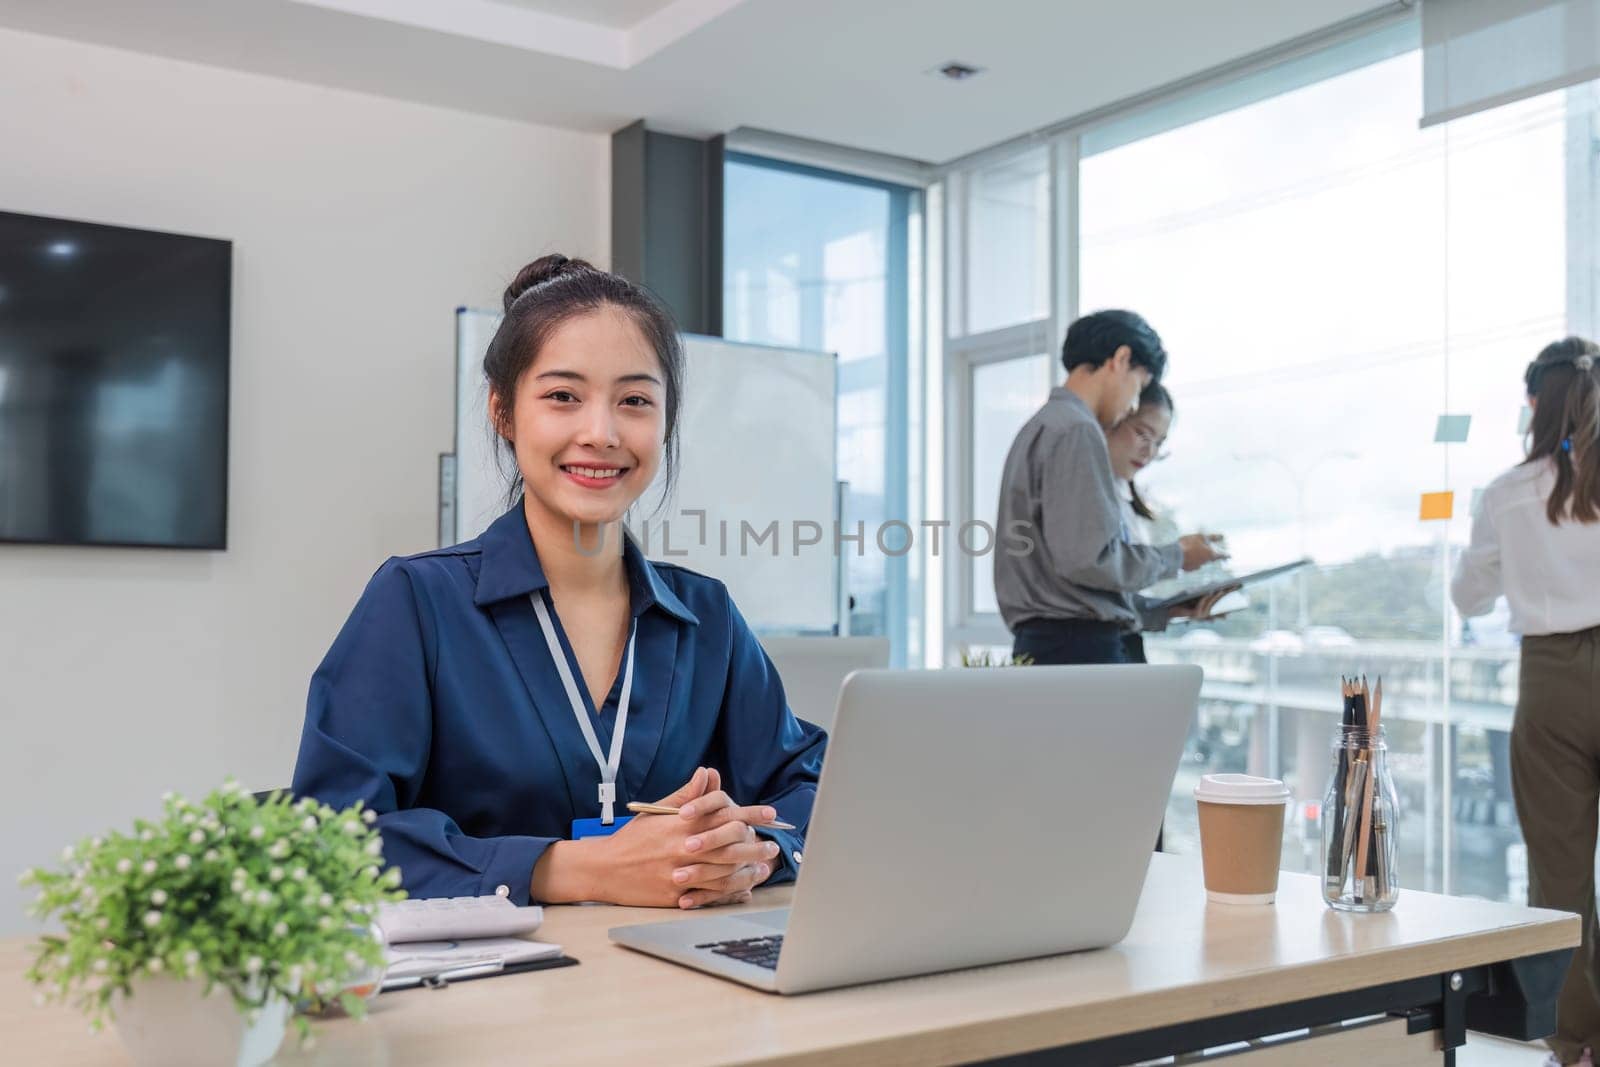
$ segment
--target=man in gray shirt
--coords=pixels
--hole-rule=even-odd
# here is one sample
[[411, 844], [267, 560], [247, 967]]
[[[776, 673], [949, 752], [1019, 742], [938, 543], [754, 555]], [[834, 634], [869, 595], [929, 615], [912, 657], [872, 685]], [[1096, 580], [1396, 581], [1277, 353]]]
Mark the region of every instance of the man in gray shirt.
[[1013, 554], [1002, 549], [995, 554], [994, 584], [1001, 615], [1014, 637], [1014, 652], [1038, 663], [1118, 663], [1131, 661], [1124, 636], [1144, 629], [1135, 596], [1140, 589], [1223, 556], [1216, 536], [1193, 534], [1159, 547], [1134, 543], [1124, 524], [1104, 431], [1132, 412], [1142, 389], [1165, 371], [1166, 355], [1156, 332], [1136, 313], [1111, 309], [1086, 316], [1071, 324], [1062, 347], [1067, 383], [1052, 390], [1044, 406], [1022, 427], [1009, 451], [1002, 476], [997, 530], [1022, 533], [1033, 542], [1031, 552]]

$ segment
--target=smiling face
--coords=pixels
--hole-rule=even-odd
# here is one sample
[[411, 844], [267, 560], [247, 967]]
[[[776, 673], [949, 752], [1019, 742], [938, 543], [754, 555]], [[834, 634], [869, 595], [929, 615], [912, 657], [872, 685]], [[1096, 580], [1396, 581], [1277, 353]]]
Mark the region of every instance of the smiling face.
[[609, 523], [618, 520], [651, 483], [660, 467], [666, 430], [664, 374], [658, 356], [631, 315], [618, 307], [608, 306], [568, 318], [551, 332], [526, 372], [518, 380], [508, 409], [499, 394], [491, 394], [491, 409], [498, 432], [511, 443], [523, 479], [528, 507], [564, 525]]
[[1172, 412], [1163, 405], [1151, 403], [1140, 407], [1108, 433], [1107, 440], [1113, 471], [1118, 479], [1128, 481], [1157, 458], [1171, 425]]

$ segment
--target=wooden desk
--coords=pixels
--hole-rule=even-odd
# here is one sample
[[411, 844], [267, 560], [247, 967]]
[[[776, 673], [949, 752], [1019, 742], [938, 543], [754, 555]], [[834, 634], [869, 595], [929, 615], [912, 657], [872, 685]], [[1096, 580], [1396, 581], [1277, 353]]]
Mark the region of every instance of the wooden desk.
[[[605, 907], [551, 908], [539, 937], [562, 943], [582, 966], [382, 995], [366, 1024], [343, 1019], [319, 1023], [316, 1047], [299, 1051], [287, 1042], [278, 1062], [286, 1064], [495, 1066], [505, 1064], [945, 1064], [1015, 1057], [1006, 1062], [1121, 1063], [1339, 1020], [1410, 1009], [1412, 1014], [1245, 1055], [1245, 1064], [1285, 1062], [1440, 1063], [1440, 1028], [1460, 1034], [1465, 1023], [1517, 1037], [1553, 1016], [1553, 997], [1581, 927], [1574, 915], [1404, 891], [1394, 913], [1354, 917], [1325, 909], [1310, 876], [1284, 875], [1276, 907], [1255, 909], [1206, 905], [1195, 860], [1157, 855], [1129, 938], [1111, 949], [788, 998], [754, 991], [614, 946], [605, 937], [609, 926], [673, 918], [675, 913]], [[82, 1018], [59, 1006], [38, 1008], [22, 979], [25, 941], [0, 941], [0, 1060], [30, 1064], [96, 1065], [126, 1063], [114, 1034], [90, 1035]], [[759, 893], [757, 906], [786, 904], [790, 889]], [[1450, 992], [1451, 976], [1460, 974], [1462, 989]], [[1050, 1057], [1025, 1055], [1067, 1047]]]

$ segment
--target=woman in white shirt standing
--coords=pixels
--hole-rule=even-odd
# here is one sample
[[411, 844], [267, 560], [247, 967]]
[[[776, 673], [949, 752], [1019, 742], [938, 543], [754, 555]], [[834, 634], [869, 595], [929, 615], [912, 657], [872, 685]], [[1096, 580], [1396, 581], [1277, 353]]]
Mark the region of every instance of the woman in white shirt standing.
[[1593, 1064], [1591, 1049], [1600, 1045], [1600, 966], [1597, 954], [1594, 872], [1600, 795], [1600, 344], [1573, 337], [1548, 345], [1525, 371], [1526, 394], [1533, 416], [1527, 459], [1495, 479], [1484, 491], [1473, 524], [1471, 544], [1458, 561], [1451, 597], [1463, 617], [1487, 614], [1501, 594], [1508, 599], [1512, 629], [1523, 634], [1518, 700], [1510, 738], [1513, 793], [1529, 857], [1529, 903], [1582, 914], [1584, 943], [1574, 958], [1558, 1003], [1557, 1033], [1550, 1039], [1550, 1064]]

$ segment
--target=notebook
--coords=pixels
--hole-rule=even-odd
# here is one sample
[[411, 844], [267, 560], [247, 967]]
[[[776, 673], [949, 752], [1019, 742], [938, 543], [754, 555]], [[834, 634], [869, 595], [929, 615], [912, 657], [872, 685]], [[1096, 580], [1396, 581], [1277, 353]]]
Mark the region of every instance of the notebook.
[[516, 938], [482, 938], [478, 939], [403, 943], [386, 947], [387, 967], [383, 981], [383, 989], [398, 988], [423, 979], [450, 978], [453, 972], [475, 969], [498, 962], [506, 968], [561, 957], [562, 949], [560, 945]]

